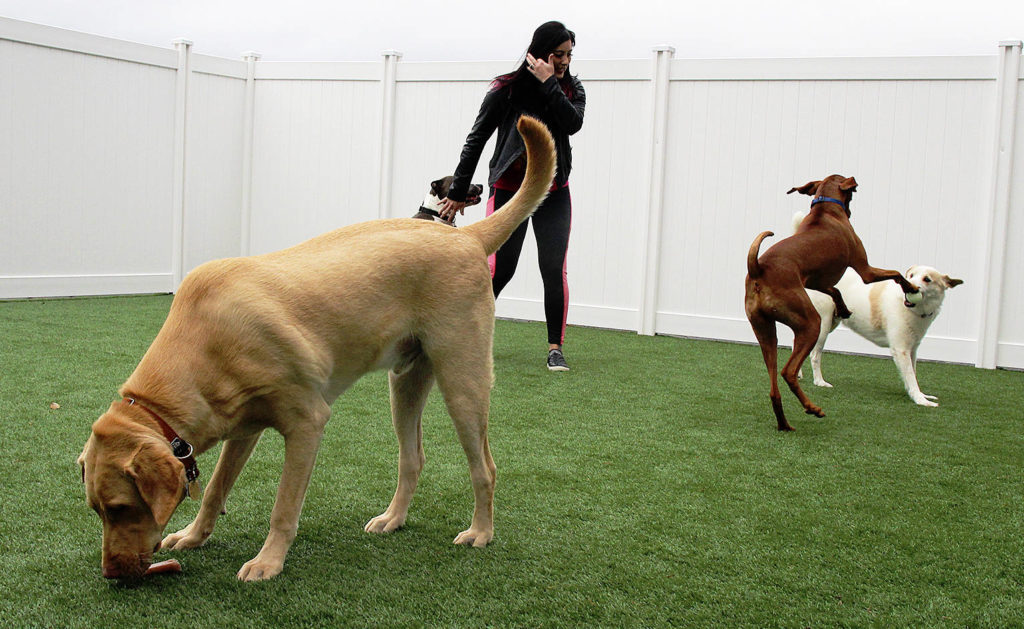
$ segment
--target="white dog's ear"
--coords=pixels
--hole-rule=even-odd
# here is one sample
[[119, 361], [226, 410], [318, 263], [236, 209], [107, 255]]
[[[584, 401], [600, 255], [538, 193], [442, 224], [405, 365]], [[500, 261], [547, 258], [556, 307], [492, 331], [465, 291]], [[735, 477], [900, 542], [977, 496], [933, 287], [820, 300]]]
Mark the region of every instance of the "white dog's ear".
[[947, 275], [943, 275], [943, 281], [946, 288], [952, 288], [959, 285], [964, 283], [963, 280], [952, 278]]

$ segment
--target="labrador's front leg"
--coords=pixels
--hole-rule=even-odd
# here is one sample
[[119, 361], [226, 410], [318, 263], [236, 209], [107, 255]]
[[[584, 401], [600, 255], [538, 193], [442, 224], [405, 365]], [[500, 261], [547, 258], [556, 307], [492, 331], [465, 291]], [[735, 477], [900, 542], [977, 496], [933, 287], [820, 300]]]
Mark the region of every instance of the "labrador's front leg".
[[224, 509], [226, 500], [242, 468], [249, 458], [262, 433], [257, 433], [248, 437], [225, 441], [215, 469], [206, 488], [199, 511], [195, 519], [185, 528], [166, 536], [161, 543], [161, 549], [179, 550], [200, 547], [211, 535], [218, 517]]
[[323, 425], [307, 426], [292, 431], [285, 435], [285, 458], [283, 471], [271, 517], [270, 533], [258, 555], [242, 566], [237, 575], [238, 579], [245, 581], [253, 581], [271, 579], [282, 571], [285, 558], [296, 535], [300, 513], [322, 436]]

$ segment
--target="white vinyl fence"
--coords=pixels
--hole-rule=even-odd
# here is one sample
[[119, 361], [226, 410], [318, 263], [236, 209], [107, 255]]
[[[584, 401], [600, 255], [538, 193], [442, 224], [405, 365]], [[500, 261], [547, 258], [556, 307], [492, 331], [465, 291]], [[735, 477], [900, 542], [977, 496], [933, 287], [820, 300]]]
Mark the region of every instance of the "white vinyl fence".
[[[926, 263], [966, 282], [951, 292], [920, 353], [929, 359], [1024, 369], [1024, 297], [1011, 270], [1024, 268], [1024, 107], [1020, 41], [995, 44], [993, 56], [965, 57], [708, 60], [674, 59], [672, 48], [656, 48], [649, 60], [574, 61], [589, 96], [584, 127], [574, 138], [573, 220], [569, 259], [570, 323], [634, 331], [753, 342], [742, 308], [746, 248], [764, 228], [776, 231], [766, 247], [789, 233], [793, 212], [808, 209], [808, 197], [784, 194], [789, 188], [838, 172], [859, 181], [852, 220], [875, 266], [903, 269]], [[356, 221], [413, 215], [430, 181], [451, 172], [490, 78], [512, 68], [513, 62], [407, 63], [389, 50], [380, 63], [273, 63], [248, 52], [240, 61], [194, 54], [187, 40], [162, 49], [0, 18], [0, 298], [173, 292], [187, 271], [212, 258], [264, 253]], [[539, 320], [544, 318], [534, 245], [528, 237], [518, 274], [498, 301], [498, 316]], [[880, 354], [878, 349], [841, 328], [828, 342], [831, 349]], [[487, 148], [474, 181], [486, 183]], [[462, 223], [478, 220], [484, 212], [471, 207]]]

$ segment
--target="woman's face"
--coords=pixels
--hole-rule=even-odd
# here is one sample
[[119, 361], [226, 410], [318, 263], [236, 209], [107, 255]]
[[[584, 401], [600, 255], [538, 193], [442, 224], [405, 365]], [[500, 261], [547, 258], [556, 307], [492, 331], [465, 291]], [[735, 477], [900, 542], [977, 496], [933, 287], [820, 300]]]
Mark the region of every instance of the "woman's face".
[[563, 78], [568, 68], [572, 58], [573, 45], [571, 40], [566, 40], [555, 49], [552, 53], [550, 60], [554, 68], [555, 76], [559, 79]]

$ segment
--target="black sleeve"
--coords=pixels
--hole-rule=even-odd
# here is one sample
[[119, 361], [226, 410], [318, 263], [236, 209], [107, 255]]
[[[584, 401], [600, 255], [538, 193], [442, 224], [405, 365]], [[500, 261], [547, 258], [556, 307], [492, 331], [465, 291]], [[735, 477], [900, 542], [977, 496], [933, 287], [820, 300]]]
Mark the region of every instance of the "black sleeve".
[[569, 135], [574, 134], [582, 128], [586, 100], [585, 92], [579, 79], [573, 77], [572, 98], [566, 96], [556, 78], [552, 76], [545, 81], [540, 88], [548, 100], [549, 111], [558, 125]]
[[453, 182], [449, 189], [448, 198], [452, 200], [461, 202], [465, 201], [471, 179], [477, 167], [484, 146], [499, 124], [507, 104], [504, 91], [491, 88], [485, 96], [474, 124], [468, 135], [460, 156], [459, 162], [453, 174]]

